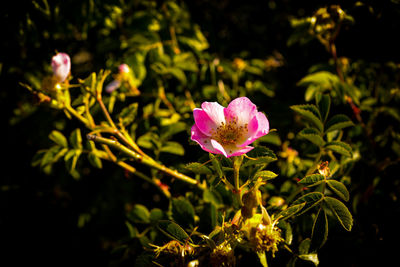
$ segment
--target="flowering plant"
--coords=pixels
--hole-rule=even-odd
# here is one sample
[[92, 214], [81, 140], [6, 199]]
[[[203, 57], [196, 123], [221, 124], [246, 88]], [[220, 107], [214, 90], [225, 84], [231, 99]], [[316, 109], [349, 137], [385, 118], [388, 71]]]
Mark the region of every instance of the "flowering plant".
[[[54, 128], [48, 132], [50, 147], [38, 151], [32, 162], [47, 174], [65, 175], [58, 162], [64, 162], [70, 183], [76, 186], [91, 184], [90, 175], [94, 176], [102, 191], [97, 196], [98, 202], [76, 215], [77, 227], [85, 229], [100, 220], [119, 218], [111, 223], [126, 226], [117, 237], [100, 237], [101, 246], [119, 263], [132, 263], [136, 266], [163, 265], [186, 266], [229, 266], [251, 264], [279, 266], [306, 262], [317, 265], [327, 256], [319, 250], [336, 239], [330, 229], [347, 237], [353, 226], [353, 215], [356, 207], [365, 201], [376, 186], [375, 180], [362, 195], [352, 184], [361, 168], [356, 168], [370, 151], [360, 144], [369, 139], [371, 147], [390, 148], [389, 160], [379, 163], [377, 174], [393, 165], [398, 146], [398, 134], [394, 126], [380, 128], [378, 137], [374, 138], [372, 126], [384, 114], [398, 120], [396, 107], [386, 108], [385, 103], [396, 103], [396, 88], [389, 93], [384, 90], [376, 91], [377, 98], [366, 89], [369, 72], [361, 73], [362, 65], [337, 56], [335, 41], [341, 27], [351, 20], [338, 5], [320, 9], [311, 17], [292, 21], [296, 31], [287, 43], [305, 43], [313, 38], [319, 41], [331, 57], [330, 62], [313, 66], [308, 74], [296, 84], [304, 88], [305, 103], [293, 105], [294, 98], [282, 97], [277, 90], [284, 87], [286, 60], [278, 51], [263, 59], [243, 58], [224, 59], [207, 52], [208, 42], [198, 26], [193, 24], [185, 7], [173, 1], [162, 1], [162, 6], [140, 3], [142, 13], [131, 10], [125, 13], [118, 7], [111, 7], [102, 34], [126, 26], [129, 30], [121, 32], [118, 54], [111, 51], [104, 63], [106, 70], [91, 72], [83, 61], [87, 55], [81, 51], [68, 50], [73, 60], [73, 69], [69, 54], [61, 53], [46, 58], [48, 75], [35, 73], [25, 85], [40, 103], [56, 110]], [[104, 42], [115, 44], [115, 35]], [[364, 121], [361, 112], [368, 114], [369, 122]], [[120, 216], [103, 216], [104, 212], [115, 213]], [[366, 165], [375, 167], [375, 161], [369, 161]], [[395, 84], [388, 82], [388, 87], [397, 88]], [[375, 105], [381, 105], [378, 111], [374, 110]]]

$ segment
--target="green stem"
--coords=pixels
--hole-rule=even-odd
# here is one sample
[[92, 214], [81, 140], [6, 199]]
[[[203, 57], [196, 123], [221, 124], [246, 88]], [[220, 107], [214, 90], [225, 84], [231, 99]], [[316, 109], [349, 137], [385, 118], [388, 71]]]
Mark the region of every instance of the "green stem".
[[88, 128], [91, 129], [91, 126], [88, 120], [81, 115], [74, 109], [71, 106], [67, 105], [64, 108], [65, 110], [74, 116], [80, 121]]
[[237, 157], [233, 157], [233, 162], [234, 186], [235, 190], [234, 192], [237, 198], [239, 204], [242, 206], [241, 196], [240, 183], [240, 174], [239, 176], [240, 171], [240, 167], [242, 163], [243, 159], [243, 156], [235, 156]]
[[174, 170], [170, 169], [148, 157], [143, 156], [128, 148], [115, 140], [97, 136], [95, 135], [87, 135], [88, 140], [94, 141], [103, 144], [105, 144], [125, 154], [141, 163], [161, 171], [170, 175], [180, 180], [191, 184], [196, 185], [201, 189], [205, 189], [205, 186], [200, 183], [199, 181], [185, 175]]

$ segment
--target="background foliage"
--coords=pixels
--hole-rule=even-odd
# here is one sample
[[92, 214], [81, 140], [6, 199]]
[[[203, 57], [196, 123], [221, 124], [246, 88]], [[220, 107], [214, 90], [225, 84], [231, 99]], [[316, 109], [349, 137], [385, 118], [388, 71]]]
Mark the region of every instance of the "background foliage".
[[[48, 138], [53, 129], [64, 132], [73, 148], [76, 137], [68, 137], [81, 124], [66, 119], [64, 115], [48, 107], [34, 104], [34, 98], [19, 82], [40, 88], [42, 75], [50, 73], [49, 61], [56, 51], [66, 52], [72, 56], [72, 73], [75, 79], [88, 77], [91, 72], [106, 68], [115, 71], [121, 62], [129, 63], [137, 73], [136, 84], [142, 91], [139, 116], [146, 118], [135, 126], [129, 126], [136, 129], [138, 145], [167, 164], [188, 163], [205, 155], [197, 146], [190, 145], [188, 130], [192, 123], [191, 106], [184, 102], [186, 92], [190, 92], [197, 107], [204, 100], [227, 103], [229, 99], [241, 95], [248, 96], [267, 114], [271, 127], [278, 130], [260, 142], [274, 150], [279, 159], [270, 167], [280, 175], [267, 190], [266, 194], [284, 196], [298, 183], [294, 180], [310, 163], [307, 154], [313, 147], [308, 140], [314, 130], [302, 131], [305, 122], [297, 115], [302, 104], [313, 104], [317, 91], [331, 95], [332, 103], [329, 118], [338, 114], [346, 114], [356, 125], [344, 131], [343, 140], [351, 144], [354, 162], [341, 163], [350, 165], [340, 178], [350, 192], [348, 206], [353, 214], [354, 224], [351, 232], [344, 231], [338, 223], [332, 223], [327, 242], [319, 252], [320, 265], [362, 266], [394, 257], [392, 244], [400, 235], [395, 218], [400, 214], [398, 198], [400, 187], [398, 178], [400, 150], [399, 113], [399, 56], [395, 37], [400, 27], [398, 17], [400, 9], [397, 1], [323, 1], [273, 1], [237, 3], [232, 1], [130, 1], [28, 1], [18, 7], [6, 3], [1, 12], [2, 35], [0, 64], [3, 155], [0, 195], [2, 251], [17, 263], [26, 260], [58, 265], [125, 265], [133, 264], [142, 248], [137, 238], [130, 241], [126, 221], [151, 223], [151, 217], [129, 217], [130, 211], [141, 208], [137, 204], [166, 209], [168, 204], [161, 193], [149, 184], [104, 161], [102, 170], [90, 167], [89, 158], [78, 164], [80, 177], [72, 169], [68, 173], [62, 161], [51, 165], [43, 163], [42, 170], [31, 166], [36, 151], [53, 146], [56, 137]], [[309, 19], [318, 9], [337, 3], [350, 17], [344, 22], [336, 39], [337, 63], [325, 44], [314, 34], [307, 31]], [[131, 97], [123, 94], [115, 94], [115, 110], [121, 110]], [[166, 180], [172, 194], [188, 189], [184, 185]], [[165, 88], [165, 92], [179, 118], [166, 102], [157, 101], [161, 88]], [[172, 135], [167, 129], [179, 120], [182, 129]], [[131, 249], [128, 256], [116, 248], [128, 243]], [[298, 150], [299, 154], [289, 161], [288, 147]], [[182, 219], [195, 212], [189, 209], [175, 220], [187, 223]], [[171, 24], [176, 28], [177, 40], [169, 37]], [[176, 197], [173, 205], [178, 208], [185, 200]], [[345, 159], [336, 147], [338, 160]], [[343, 77], [335, 70], [339, 63]], [[158, 42], [168, 40], [160, 49]], [[345, 96], [352, 98], [352, 106]], [[359, 119], [357, 109], [361, 110]]]

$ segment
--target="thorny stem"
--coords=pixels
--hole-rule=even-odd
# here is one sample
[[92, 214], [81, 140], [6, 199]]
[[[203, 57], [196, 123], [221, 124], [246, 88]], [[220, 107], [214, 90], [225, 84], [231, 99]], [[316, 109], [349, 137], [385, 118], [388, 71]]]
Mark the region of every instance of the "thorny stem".
[[201, 189], [205, 189], [205, 186], [199, 182], [199, 181], [185, 175], [174, 170], [170, 169], [163, 165], [155, 161], [151, 158], [143, 156], [130, 149], [118, 142], [118, 141], [89, 134], [87, 136], [88, 140], [94, 141], [103, 144], [105, 144], [116, 149], [121, 152], [138, 161], [146, 165], [166, 173], [180, 180], [191, 184], [196, 185]]
[[148, 157], [136, 144], [131, 138], [126, 138], [126, 136], [119, 130], [118, 129], [112, 119], [107, 109], [102, 100], [101, 96], [97, 96], [97, 102], [99, 103], [100, 107], [108, 122], [113, 129], [115, 135], [119, 138], [126, 144], [132, 148], [134, 150], [143, 156]]
[[[168, 174], [178, 179], [188, 183], [197, 185], [201, 189], [205, 189], [205, 185], [202, 184], [198, 181], [174, 170], [172, 170], [158, 163], [141, 151], [141, 149], [134, 143], [132, 139], [126, 139], [124, 135], [117, 129], [108, 112], [101, 98], [102, 97], [97, 97], [100, 106], [108, 121], [113, 129], [115, 134], [131, 147], [136, 150], [136, 152], [131, 150], [117, 142], [117, 141], [101, 137], [99, 133], [96, 135], [88, 135], [88, 139], [91, 140], [89, 136], [97, 141], [102, 144], [104, 149], [108, 155], [107, 160], [114, 162], [121, 167], [127, 170], [145, 180], [155, 185], [162, 191], [156, 183], [150, 178], [141, 173], [137, 172], [135, 168], [123, 162], [117, 160], [117, 157], [113, 154], [109, 148], [109, 146], [116, 148], [134, 158], [147, 165], [151, 167], [155, 168]], [[66, 105], [64, 109], [84, 124], [89, 130], [94, 130], [94, 127], [90, 121], [81, 115], [74, 109], [70, 105]]]
[[155, 182], [155, 181], [146, 175], [138, 171], [132, 166], [123, 161], [121, 161], [113, 160], [107, 157], [101, 157], [99, 154], [99, 158], [100, 158], [114, 162], [119, 166], [126, 170], [127, 171], [144, 180], [151, 184], [155, 185], [159, 190], [162, 194], [168, 198], [172, 197], [171, 196], [169, 193], [161, 189]]
[[76, 118], [84, 124], [87, 128], [91, 129], [91, 126], [88, 120], [81, 115], [74, 109], [69, 105], [65, 105], [64, 108], [64, 110], [76, 117]]

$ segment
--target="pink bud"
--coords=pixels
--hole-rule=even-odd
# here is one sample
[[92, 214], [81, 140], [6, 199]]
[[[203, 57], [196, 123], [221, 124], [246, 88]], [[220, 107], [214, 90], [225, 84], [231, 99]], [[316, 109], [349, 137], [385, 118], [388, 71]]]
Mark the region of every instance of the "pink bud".
[[121, 64], [118, 69], [119, 69], [119, 73], [128, 73], [130, 70], [129, 66], [126, 64]]
[[51, 63], [54, 76], [57, 78], [58, 82], [64, 82], [70, 73], [71, 65], [70, 57], [65, 53], [57, 53], [56, 55], [52, 57], [52, 61]]

